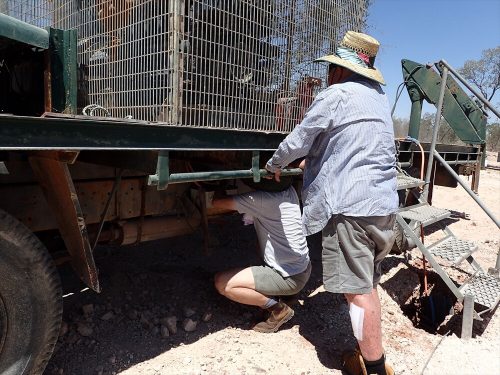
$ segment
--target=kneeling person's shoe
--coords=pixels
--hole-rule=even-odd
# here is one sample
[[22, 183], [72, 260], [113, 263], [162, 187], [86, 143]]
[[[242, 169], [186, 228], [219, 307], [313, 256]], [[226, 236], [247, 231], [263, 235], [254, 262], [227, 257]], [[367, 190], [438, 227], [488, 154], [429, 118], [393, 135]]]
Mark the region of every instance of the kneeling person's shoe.
[[[384, 362], [382, 369], [382, 371], [377, 372], [369, 372], [366, 365], [361, 353], [358, 348], [357, 350], [350, 351], [343, 353], [342, 357], [342, 361], [343, 369], [350, 375], [363, 375], [376, 374], [395, 375], [394, 371], [391, 366]], [[383, 371], [385, 369], [385, 374]]]
[[283, 324], [287, 322], [292, 318], [294, 314], [294, 310], [287, 305], [281, 302], [279, 302], [267, 310], [270, 312], [268, 319], [257, 324], [253, 328], [253, 330], [263, 333], [267, 333], [276, 332]]

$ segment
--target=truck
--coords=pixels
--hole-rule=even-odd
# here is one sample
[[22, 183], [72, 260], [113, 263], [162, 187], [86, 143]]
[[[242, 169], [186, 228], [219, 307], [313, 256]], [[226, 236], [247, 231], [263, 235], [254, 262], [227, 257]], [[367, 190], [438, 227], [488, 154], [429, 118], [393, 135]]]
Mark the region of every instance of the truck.
[[[236, 179], [247, 178], [257, 182], [267, 173], [262, 166], [286, 135], [298, 124], [316, 94], [326, 83], [326, 69], [312, 60], [333, 50], [346, 30], [364, 30], [368, 0], [221, 1], [217, 0], [144, 1], [130, 0], [42, 0], [38, 1], [8, 0], [0, 5], [0, 374], [41, 374], [57, 342], [62, 316], [62, 288], [56, 264], [69, 261], [79, 278], [93, 291], [100, 292], [99, 273], [92, 253], [98, 244], [126, 245], [187, 234], [201, 227], [208, 247], [208, 220], [219, 212], [208, 204], [213, 190], [229, 190]], [[418, 106], [425, 99], [438, 100], [421, 87], [429, 70], [412, 66], [405, 80], [413, 100], [411, 138], [397, 140], [401, 207], [427, 206], [433, 183], [455, 185], [442, 163], [432, 162], [435, 146], [418, 143]], [[478, 135], [467, 147], [439, 145], [454, 172], [475, 176], [473, 188], [477, 189], [484, 138], [484, 112], [474, 103], [474, 112], [480, 115], [470, 123]], [[418, 221], [400, 215], [397, 247], [401, 252], [418, 245]], [[283, 174], [300, 175], [301, 170], [289, 168]], [[437, 170], [427, 179], [420, 174]], [[420, 194], [422, 185], [426, 187], [424, 199]], [[449, 82], [438, 75], [438, 83]], [[459, 291], [456, 298], [466, 298]]]

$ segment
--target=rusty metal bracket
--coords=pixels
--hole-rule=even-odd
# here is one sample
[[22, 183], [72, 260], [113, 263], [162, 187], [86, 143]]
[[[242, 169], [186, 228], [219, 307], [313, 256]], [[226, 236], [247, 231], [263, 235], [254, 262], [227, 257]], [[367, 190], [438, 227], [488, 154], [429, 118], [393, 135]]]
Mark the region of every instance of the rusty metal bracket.
[[29, 157], [29, 162], [57, 221], [62, 238], [71, 257], [72, 264], [74, 269], [82, 281], [93, 290], [100, 293], [100, 288], [97, 271], [92, 252], [85, 222], [73, 182], [68, 168], [66, 164], [58, 159], [58, 153], [48, 151], [34, 154]]
[[92, 246], [92, 251], [94, 250], [98, 242], [107, 214], [108, 213], [111, 202], [116, 193], [121, 182], [121, 179], [123, 171], [122, 169], [119, 169], [117, 174], [111, 191], [109, 194], [108, 200], [102, 213], [98, 229]]

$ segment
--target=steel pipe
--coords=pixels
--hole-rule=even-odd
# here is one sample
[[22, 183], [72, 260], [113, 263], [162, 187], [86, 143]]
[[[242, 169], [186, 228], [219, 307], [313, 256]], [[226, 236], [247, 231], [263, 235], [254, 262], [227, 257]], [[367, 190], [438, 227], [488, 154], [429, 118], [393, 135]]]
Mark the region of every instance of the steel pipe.
[[[247, 170], [219, 171], [202, 172], [180, 173], [173, 173], [168, 178], [168, 184], [196, 182], [201, 181], [209, 181], [233, 179], [244, 178], [254, 178], [254, 171], [249, 169]], [[282, 171], [281, 176], [301, 175], [303, 171], [299, 168], [292, 169], [286, 169]], [[158, 175], [150, 175], [148, 183], [151, 185], [158, 185]], [[261, 177], [271, 176], [274, 174], [269, 173], [266, 169], [260, 169], [258, 172]]]
[[459, 176], [448, 164], [441, 156], [438, 152], [434, 150], [434, 156], [457, 181], [467, 192], [476, 202], [483, 210], [493, 221], [497, 226], [500, 229], [500, 223], [493, 213], [485, 205], [469, 187], [462, 180]]
[[444, 67], [442, 77], [440, 91], [437, 108], [434, 127], [432, 140], [429, 152], [430, 152], [428, 162], [425, 179], [425, 182], [423, 194], [423, 199], [427, 201], [432, 169], [433, 162], [433, 158], [435, 151], [438, 133], [442, 111], [443, 104], [447, 78], [448, 74], [448, 70], [447, 67]]

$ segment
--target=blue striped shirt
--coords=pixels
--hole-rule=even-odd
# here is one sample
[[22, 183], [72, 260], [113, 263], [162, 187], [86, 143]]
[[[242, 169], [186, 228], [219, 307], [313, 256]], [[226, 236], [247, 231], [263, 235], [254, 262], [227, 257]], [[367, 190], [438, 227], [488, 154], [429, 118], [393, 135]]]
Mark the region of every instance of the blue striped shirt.
[[398, 199], [396, 181], [394, 134], [388, 99], [378, 83], [356, 76], [354, 80], [330, 86], [317, 95], [307, 112], [303, 120], [283, 141], [265, 167], [272, 172], [285, 167], [296, 159], [306, 156], [306, 167], [304, 171], [304, 184], [302, 194], [303, 208], [303, 224], [306, 235], [313, 234], [322, 230], [333, 215], [340, 214], [348, 216], [384, 216], [395, 213], [398, 208]]

